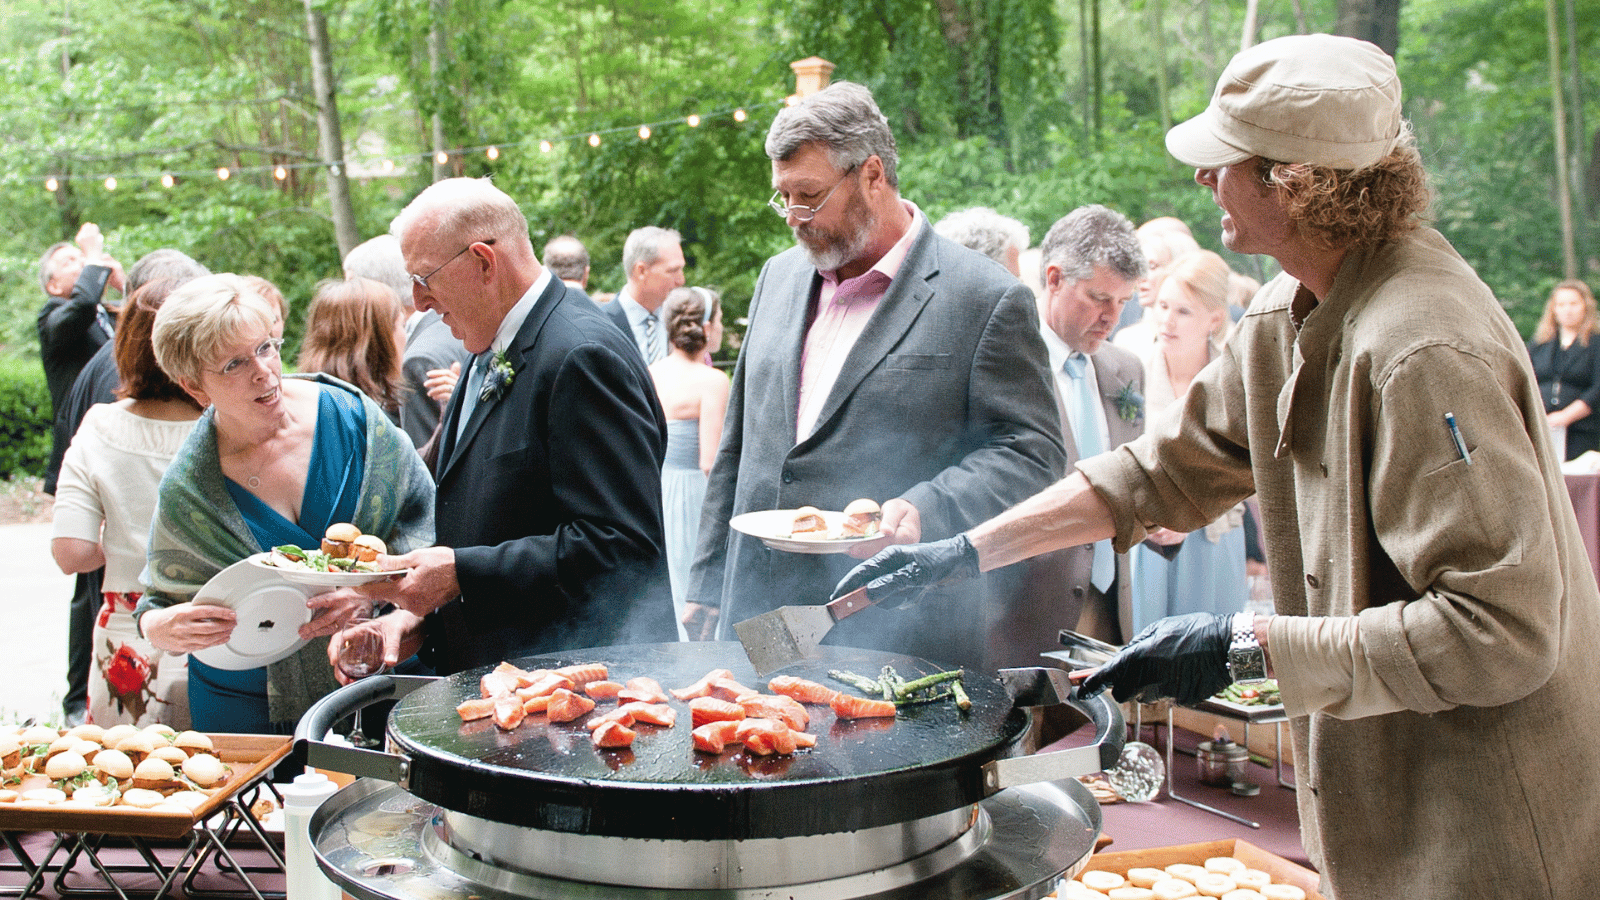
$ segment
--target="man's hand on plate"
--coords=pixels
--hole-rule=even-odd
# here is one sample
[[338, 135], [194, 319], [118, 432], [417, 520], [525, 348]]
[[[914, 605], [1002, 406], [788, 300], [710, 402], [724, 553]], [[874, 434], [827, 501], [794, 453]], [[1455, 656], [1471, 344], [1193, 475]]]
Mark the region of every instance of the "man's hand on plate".
[[[389, 579], [334, 590], [307, 598], [307, 606], [315, 609], [351, 610], [363, 603], [370, 605], [391, 604], [420, 618], [460, 596], [460, 588], [456, 579], [454, 549], [436, 546], [421, 549], [399, 556], [380, 555], [376, 561], [381, 570], [410, 569]], [[318, 624], [325, 616], [320, 614], [300, 629], [303, 637], [334, 633], [347, 615], [347, 611], [337, 619]]]
[[869, 597], [877, 606], [890, 608], [917, 597], [932, 587], [976, 577], [980, 573], [978, 553], [964, 533], [947, 539], [928, 543], [891, 546], [849, 572], [836, 586], [830, 599], [837, 599], [864, 585]]
[[888, 546], [915, 543], [921, 540], [920, 514], [916, 507], [900, 497], [885, 502], [882, 506], [882, 518], [880, 522], [880, 538], [851, 546], [847, 552], [857, 559], [868, 559]]

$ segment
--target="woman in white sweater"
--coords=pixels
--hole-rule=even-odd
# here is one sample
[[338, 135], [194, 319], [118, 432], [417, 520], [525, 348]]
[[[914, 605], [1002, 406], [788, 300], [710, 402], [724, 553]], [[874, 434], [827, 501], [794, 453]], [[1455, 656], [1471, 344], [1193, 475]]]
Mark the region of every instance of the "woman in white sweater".
[[143, 591], [138, 578], [146, 563], [146, 543], [161, 477], [201, 413], [199, 406], [161, 371], [154, 358], [150, 335], [155, 312], [174, 285], [167, 281], [143, 285], [127, 302], [116, 334], [115, 357], [121, 380], [115, 403], [94, 405], [86, 415], [64, 457], [54, 508], [52, 554], [63, 572], [71, 574], [105, 566], [104, 599], [93, 630], [94, 668], [89, 681], [89, 721], [99, 725], [163, 723], [180, 730], [189, 726], [185, 654], [164, 654], [139, 635], [131, 615]]

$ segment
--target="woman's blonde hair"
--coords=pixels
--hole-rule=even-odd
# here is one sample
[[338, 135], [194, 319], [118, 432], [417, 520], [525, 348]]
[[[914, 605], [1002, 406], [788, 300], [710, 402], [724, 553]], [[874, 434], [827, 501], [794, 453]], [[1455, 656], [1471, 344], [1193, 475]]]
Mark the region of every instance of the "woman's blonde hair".
[[277, 309], [242, 277], [231, 272], [197, 277], [173, 291], [156, 313], [151, 338], [157, 362], [163, 371], [176, 382], [187, 387], [198, 386], [204, 367], [215, 359], [226, 345], [234, 343], [254, 330], [269, 331], [279, 314]]
[[1580, 295], [1584, 304], [1584, 318], [1577, 330], [1577, 340], [1580, 345], [1587, 346], [1590, 336], [1600, 330], [1600, 316], [1597, 316], [1597, 307], [1595, 295], [1585, 282], [1576, 279], [1562, 281], [1552, 289], [1534, 334], [1534, 344], [1546, 343], [1556, 338], [1558, 334], [1558, 327], [1555, 321], [1554, 307], [1557, 295], [1563, 290], [1571, 290]]
[[1221, 256], [1209, 250], [1197, 250], [1181, 257], [1174, 262], [1162, 286], [1164, 291], [1167, 283], [1172, 283], [1188, 298], [1210, 312], [1219, 314], [1220, 323], [1208, 338], [1214, 350], [1224, 342], [1231, 323], [1228, 313], [1231, 270]]

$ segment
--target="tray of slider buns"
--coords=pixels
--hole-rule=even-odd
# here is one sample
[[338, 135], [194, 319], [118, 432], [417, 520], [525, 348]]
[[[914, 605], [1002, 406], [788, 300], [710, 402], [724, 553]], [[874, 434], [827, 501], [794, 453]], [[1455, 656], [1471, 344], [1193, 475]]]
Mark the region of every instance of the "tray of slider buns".
[[1316, 873], [1242, 840], [1221, 840], [1194, 844], [1095, 854], [1090, 857], [1084, 869], [1048, 896], [1062, 900], [1213, 900], [1324, 900], [1318, 891], [1319, 879]]
[[268, 772], [290, 750], [291, 738], [284, 736], [179, 732], [161, 724], [144, 727], [83, 725], [64, 731], [46, 726], [0, 731], [0, 831], [14, 832], [44, 830], [176, 839], [218, 811], [236, 791]]

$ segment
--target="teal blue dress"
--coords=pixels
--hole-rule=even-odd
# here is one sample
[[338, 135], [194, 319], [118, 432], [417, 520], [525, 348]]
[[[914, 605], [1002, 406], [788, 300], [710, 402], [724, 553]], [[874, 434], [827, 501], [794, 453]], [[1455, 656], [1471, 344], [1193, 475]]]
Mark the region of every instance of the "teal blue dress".
[[[366, 416], [359, 396], [346, 391], [324, 387], [320, 394], [312, 453], [301, 505], [300, 522], [290, 521], [233, 480], [224, 478], [226, 488], [258, 544], [264, 548], [289, 544], [316, 548], [329, 525], [353, 520], [365, 468]], [[239, 671], [219, 670], [191, 657], [189, 664], [189, 698], [193, 727], [209, 732], [272, 733], [274, 729], [269, 712], [267, 667]]]

